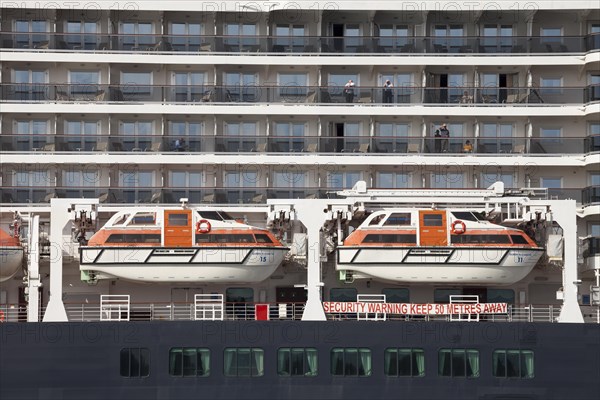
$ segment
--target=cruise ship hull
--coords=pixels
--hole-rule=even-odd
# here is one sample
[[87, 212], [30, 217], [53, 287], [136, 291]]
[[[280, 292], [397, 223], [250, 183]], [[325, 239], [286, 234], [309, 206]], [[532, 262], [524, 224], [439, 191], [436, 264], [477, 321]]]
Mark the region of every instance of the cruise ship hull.
[[350, 270], [365, 277], [389, 281], [419, 283], [504, 284], [511, 284], [519, 281], [529, 274], [543, 253], [542, 249], [501, 248], [479, 247], [474, 248], [454, 247], [417, 248], [403, 247], [339, 247], [338, 252], [337, 270]]
[[183, 248], [121, 247], [104, 247], [100, 248], [86, 247], [80, 250], [81, 259], [80, 270], [95, 274], [98, 279], [122, 278], [130, 280], [150, 282], [209, 282], [228, 283], [259, 282], [268, 278], [282, 262], [288, 248], [279, 247], [275, 248], [255, 247], [242, 248], [238, 247]]
[[[597, 398], [600, 363], [600, 325], [576, 324], [469, 323], [336, 321], [318, 322], [279, 322], [259, 321], [191, 322], [57, 323], [0, 324], [1, 351], [0, 356], [0, 399], [178, 399], [341, 399], [345, 400], [362, 399], [493, 400], [508, 399], [531, 400], [589, 400]], [[177, 347], [196, 347], [210, 350], [210, 371], [207, 377], [176, 377], [169, 374], [169, 351]], [[493, 376], [493, 352], [499, 349], [524, 349], [533, 351], [535, 370], [532, 378], [501, 378]], [[224, 377], [224, 349], [242, 347], [261, 348], [264, 352], [264, 374], [256, 377]], [[424, 350], [424, 377], [386, 376], [384, 372], [384, 351], [390, 347], [415, 348]], [[438, 350], [443, 349], [466, 349], [479, 351], [479, 376], [470, 378], [441, 376], [438, 370]], [[372, 357], [370, 376], [333, 376], [330, 363], [332, 348], [357, 347], [370, 350]], [[277, 367], [278, 351], [281, 347], [316, 348], [318, 368], [316, 376], [279, 376]], [[149, 351], [148, 377], [132, 378], [120, 375], [120, 352], [130, 348], [143, 348]]]

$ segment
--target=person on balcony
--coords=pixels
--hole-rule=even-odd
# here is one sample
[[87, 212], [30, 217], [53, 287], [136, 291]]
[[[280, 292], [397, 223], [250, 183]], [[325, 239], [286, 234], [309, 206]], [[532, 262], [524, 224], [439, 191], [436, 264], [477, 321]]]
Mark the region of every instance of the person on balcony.
[[384, 103], [388, 104], [393, 103], [393, 85], [390, 80], [386, 80], [383, 86], [383, 103]]
[[354, 91], [355, 85], [352, 79], [351, 79], [345, 84], [344, 89], [344, 91], [346, 103], [353, 103], [354, 95]]

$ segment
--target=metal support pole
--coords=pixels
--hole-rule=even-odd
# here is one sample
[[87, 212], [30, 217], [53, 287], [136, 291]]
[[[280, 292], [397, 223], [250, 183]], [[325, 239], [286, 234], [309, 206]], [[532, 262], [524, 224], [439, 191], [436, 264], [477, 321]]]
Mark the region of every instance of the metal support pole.
[[29, 219], [29, 228], [30, 232], [29, 243], [29, 250], [27, 280], [28, 301], [27, 318], [27, 322], [39, 322], [39, 300], [40, 302], [39, 291], [41, 286], [41, 281], [39, 273], [39, 254], [40, 250], [39, 245], [39, 216], [36, 215]]

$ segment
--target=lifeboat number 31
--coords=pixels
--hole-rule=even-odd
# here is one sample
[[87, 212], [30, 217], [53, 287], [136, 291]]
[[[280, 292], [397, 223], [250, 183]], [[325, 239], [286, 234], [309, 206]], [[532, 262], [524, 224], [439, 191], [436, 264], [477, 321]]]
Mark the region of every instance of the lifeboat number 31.
[[201, 220], [197, 223], [196, 228], [197, 233], [206, 233], [210, 232], [211, 228], [211, 225], [209, 221], [205, 220]]
[[466, 226], [464, 222], [460, 220], [457, 220], [453, 222], [451, 229], [452, 234], [462, 234], [466, 232]]

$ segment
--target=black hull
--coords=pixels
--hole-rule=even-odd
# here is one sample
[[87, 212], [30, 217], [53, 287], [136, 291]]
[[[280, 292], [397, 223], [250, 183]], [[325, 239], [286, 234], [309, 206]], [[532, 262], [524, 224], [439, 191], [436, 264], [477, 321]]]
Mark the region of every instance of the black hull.
[[[325, 399], [424, 399], [533, 400], [566, 399], [597, 400], [600, 392], [600, 324], [467, 323], [334, 321], [320, 322], [266, 322], [261, 321], [185, 322], [80, 323], [0, 323], [0, 399]], [[209, 377], [173, 377], [169, 375], [169, 350], [173, 347], [205, 347], [211, 349], [211, 372]], [[498, 349], [533, 349], [535, 358], [535, 378], [529, 379], [492, 377], [492, 352]], [[337, 377], [330, 374], [330, 352], [333, 347], [370, 347], [372, 355], [372, 375], [367, 377]], [[476, 378], [438, 377], [438, 352], [439, 348], [470, 348], [480, 350], [480, 376]], [[264, 377], [225, 377], [223, 373], [223, 352], [226, 347], [259, 347], [264, 349]], [[383, 371], [384, 350], [390, 347], [422, 348], [425, 352], [425, 377], [386, 377]], [[277, 375], [277, 350], [281, 347], [313, 347], [318, 349], [318, 376], [281, 377]], [[120, 349], [146, 347], [150, 352], [150, 372], [147, 378], [125, 378], [120, 376]]]

